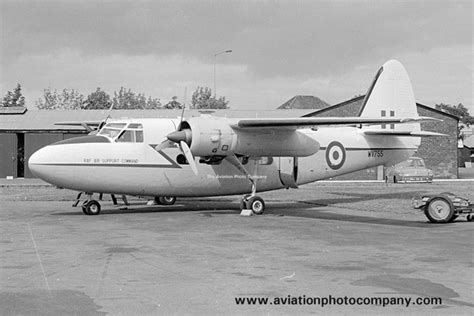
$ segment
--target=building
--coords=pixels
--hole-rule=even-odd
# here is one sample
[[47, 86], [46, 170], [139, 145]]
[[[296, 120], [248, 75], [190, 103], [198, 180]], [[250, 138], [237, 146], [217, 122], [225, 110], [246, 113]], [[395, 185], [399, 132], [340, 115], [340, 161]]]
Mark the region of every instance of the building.
[[327, 103], [319, 98], [315, 96], [301, 95], [299, 95], [294, 97], [287, 101], [277, 108], [278, 110], [287, 109], [312, 109], [314, 110], [319, 109], [323, 109], [330, 106], [331, 105]]

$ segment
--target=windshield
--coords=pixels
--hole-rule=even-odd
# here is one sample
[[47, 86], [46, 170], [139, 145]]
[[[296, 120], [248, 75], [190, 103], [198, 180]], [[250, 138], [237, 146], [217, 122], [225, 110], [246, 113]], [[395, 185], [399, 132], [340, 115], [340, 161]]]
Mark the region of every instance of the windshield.
[[397, 165], [399, 167], [425, 167], [423, 160], [419, 159], [409, 159], [409, 160], [402, 162]]
[[106, 136], [110, 138], [115, 138], [121, 131], [126, 125], [126, 123], [108, 123], [102, 128], [98, 134], [99, 135]]

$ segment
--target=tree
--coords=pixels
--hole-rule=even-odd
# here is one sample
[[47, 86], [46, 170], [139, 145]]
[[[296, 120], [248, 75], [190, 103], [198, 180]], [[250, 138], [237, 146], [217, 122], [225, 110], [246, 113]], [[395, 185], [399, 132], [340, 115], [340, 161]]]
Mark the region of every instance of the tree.
[[178, 97], [177, 96], [173, 96], [171, 100], [166, 104], [164, 105], [164, 109], [182, 109], [183, 107], [181, 103], [177, 101], [176, 101]]
[[119, 92], [114, 92], [114, 97], [112, 101], [114, 105], [114, 109], [157, 109], [161, 108], [161, 103], [159, 99], [150, 97], [146, 98], [144, 94], [136, 94], [129, 89], [121, 87]]
[[456, 106], [451, 105], [442, 103], [435, 105], [436, 109], [450, 114], [455, 116], [459, 118], [460, 122], [465, 125], [458, 124], [458, 139], [464, 140], [464, 135], [462, 132], [463, 128], [464, 130], [464, 125], [468, 126], [468, 127], [472, 124], [474, 124], [474, 117], [473, 117], [469, 114], [469, 110], [461, 103], [460, 103]]
[[39, 109], [55, 110], [56, 109], [79, 109], [83, 108], [84, 100], [84, 96], [74, 89], [69, 90], [64, 88], [60, 94], [57, 90], [52, 91], [50, 87], [44, 90], [44, 96], [36, 101], [36, 107]]
[[25, 105], [25, 99], [21, 92], [21, 85], [18, 83], [16, 88], [15, 88], [13, 92], [9, 91], [7, 93], [2, 100], [1, 105], [3, 107], [8, 107], [19, 106], [24, 107]]
[[225, 97], [219, 97], [219, 99], [212, 95], [212, 90], [207, 87], [197, 87], [192, 96], [192, 108], [199, 109], [227, 109], [229, 101], [226, 101]]
[[158, 98], [155, 98], [149, 97], [146, 103], [146, 109], [159, 109], [163, 106]]
[[104, 91], [103, 91], [98, 87], [97, 89], [88, 96], [82, 108], [85, 109], [108, 109], [112, 105], [112, 101], [109, 94], [108, 94]]

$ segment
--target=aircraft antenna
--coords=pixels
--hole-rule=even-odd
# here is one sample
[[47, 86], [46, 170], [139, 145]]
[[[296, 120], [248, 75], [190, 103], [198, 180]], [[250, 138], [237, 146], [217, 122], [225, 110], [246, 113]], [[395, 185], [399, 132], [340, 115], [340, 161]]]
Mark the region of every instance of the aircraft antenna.
[[186, 86], [184, 90], [183, 104], [180, 120], [180, 121], [177, 128], [178, 132], [181, 128], [181, 124], [183, 120], [184, 116], [184, 112], [186, 107], [187, 88]]
[[105, 124], [110, 117], [111, 117], [111, 113], [113, 109], [114, 103], [112, 102], [107, 114], [107, 115], [104, 121], [104, 126]]

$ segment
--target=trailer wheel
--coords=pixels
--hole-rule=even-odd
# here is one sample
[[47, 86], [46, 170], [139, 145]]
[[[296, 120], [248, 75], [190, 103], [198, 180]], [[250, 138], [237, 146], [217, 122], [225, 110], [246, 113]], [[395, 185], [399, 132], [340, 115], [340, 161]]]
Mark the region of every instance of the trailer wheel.
[[442, 197], [434, 197], [429, 203], [425, 209], [425, 215], [431, 222], [436, 223], [445, 223], [450, 222], [454, 215], [454, 208], [450, 202], [446, 199]]

